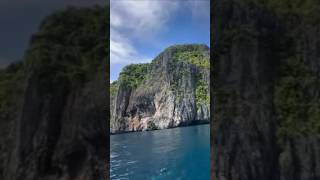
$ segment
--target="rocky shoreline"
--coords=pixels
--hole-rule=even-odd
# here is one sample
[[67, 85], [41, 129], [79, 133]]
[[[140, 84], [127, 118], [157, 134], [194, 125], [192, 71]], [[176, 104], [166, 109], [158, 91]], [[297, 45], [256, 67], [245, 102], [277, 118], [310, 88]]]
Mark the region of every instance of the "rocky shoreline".
[[[168, 129], [172, 129], [184, 127], [195, 126], [204, 125], [208, 125], [211, 123], [207, 121], [200, 121], [202, 122], [197, 122], [193, 124], [192, 123], [187, 125], [183, 125], [169, 128], [165, 128]], [[126, 131], [113, 133], [111, 132], [108, 134], [112, 135], [127, 134], [138, 132], [152, 131], [156, 131], [163, 130], [165, 129], [156, 129], [152, 130], [146, 130], [142, 131], [144, 130], [138, 131]]]

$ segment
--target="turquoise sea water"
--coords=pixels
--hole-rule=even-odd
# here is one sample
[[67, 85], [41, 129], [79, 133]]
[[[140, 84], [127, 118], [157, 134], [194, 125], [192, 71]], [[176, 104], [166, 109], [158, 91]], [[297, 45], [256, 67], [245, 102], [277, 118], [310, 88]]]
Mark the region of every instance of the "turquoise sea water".
[[188, 180], [209, 180], [210, 176], [210, 132], [209, 125], [199, 125], [195, 126], [184, 127], [162, 130], [143, 132], [139, 132], [123, 134], [113, 135], [110, 138], [111, 142], [110, 159], [110, 180], [124, 180], [128, 179], [133, 180]]

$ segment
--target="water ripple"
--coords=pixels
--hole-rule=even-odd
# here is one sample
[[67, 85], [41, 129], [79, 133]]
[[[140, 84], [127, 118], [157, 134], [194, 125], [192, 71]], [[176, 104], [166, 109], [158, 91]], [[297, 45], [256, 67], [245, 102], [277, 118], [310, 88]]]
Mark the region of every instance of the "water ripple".
[[155, 131], [131, 133], [111, 136], [110, 173], [110, 180], [123, 180], [125, 179], [136, 180], [152, 179], [157, 180], [177, 179], [189, 180], [202, 180], [209, 179], [210, 175], [210, 160], [209, 151], [210, 153], [209, 125], [203, 125], [199, 126], [196, 126]]

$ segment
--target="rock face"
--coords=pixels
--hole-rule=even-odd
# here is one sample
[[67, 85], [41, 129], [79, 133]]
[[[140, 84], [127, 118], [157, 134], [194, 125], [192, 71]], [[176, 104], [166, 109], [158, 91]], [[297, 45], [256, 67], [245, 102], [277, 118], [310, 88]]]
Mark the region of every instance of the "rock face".
[[19, 94], [21, 104], [14, 113], [16, 117], [6, 121], [11, 121], [14, 126], [14, 130], [7, 134], [10, 145], [5, 158], [1, 158], [1, 179], [10, 180], [27, 180], [80, 179], [84, 180], [103, 179], [105, 173], [108, 178], [108, 171], [103, 170], [107, 165], [109, 139], [106, 106], [107, 102], [106, 83], [107, 76], [106, 72], [108, 55], [106, 50], [109, 49], [107, 40], [108, 28], [107, 8], [95, 7], [96, 8], [80, 9], [71, 8], [57, 13], [45, 19], [41, 25], [38, 33], [33, 36], [30, 47], [26, 53], [22, 67], [23, 75], [22, 86], [23, 91]]
[[16, 149], [12, 155], [13, 157], [12, 163], [14, 167], [12, 172], [8, 172], [7, 179], [102, 179], [103, 175], [103, 169], [105, 165], [107, 157], [107, 128], [104, 108], [105, 104], [102, 99], [106, 100], [104, 74], [106, 73], [98, 72], [95, 77], [83, 86], [83, 87], [71, 90], [62, 81], [59, 87], [49, 94], [42, 96], [38, 86], [37, 75], [32, 75], [27, 81], [27, 87], [25, 95], [22, 114], [19, 120]]
[[214, 120], [211, 125], [212, 147], [212, 178], [222, 180], [301, 180], [320, 179], [320, 141], [319, 137], [320, 131], [319, 126], [320, 122], [318, 114], [319, 110], [319, 69], [320, 56], [318, 52], [320, 46], [319, 32], [319, 25], [311, 20], [319, 17], [318, 13], [303, 9], [310, 6], [319, 7], [317, 3], [310, 1], [305, 2], [309, 4], [302, 3], [298, 6], [291, 5], [297, 9], [289, 9], [284, 2], [270, 0], [261, 2], [253, 1], [243, 1], [223, 0], [212, 2], [213, 12], [212, 26], [216, 35], [213, 40], [214, 73], [212, 78], [214, 82], [213, 90], [215, 94], [214, 101]]
[[[111, 96], [111, 112], [110, 131], [113, 133], [169, 128], [197, 123], [204, 123], [209, 122], [210, 115], [209, 112], [209, 48], [204, 45], [176, 45], [168, 48], [153, 60], [150, 64], [132, 65], [126, 67], [120, 75], [119, 80], [113, 83], [111, 88], [114, 88], [114, 92]], [[127, 85], [134, 81], [140, 81], [133, 86]], [[139, 71], [133, 69], [138, 69], [142, 73], [138, 75], [133, 71]]]

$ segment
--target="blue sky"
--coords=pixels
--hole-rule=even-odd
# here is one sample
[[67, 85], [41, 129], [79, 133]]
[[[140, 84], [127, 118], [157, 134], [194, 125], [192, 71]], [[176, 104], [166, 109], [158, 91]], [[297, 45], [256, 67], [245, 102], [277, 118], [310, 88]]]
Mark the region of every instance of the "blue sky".
[[111, 0], [110, 15], [110, 74], [110, 81], [116, 80], [122, 68], [128, 64], [149, 62], [157, 55], [167, 47], [174, 44], [195, 43], [210, 44], [210, 0], [125, 0]]

